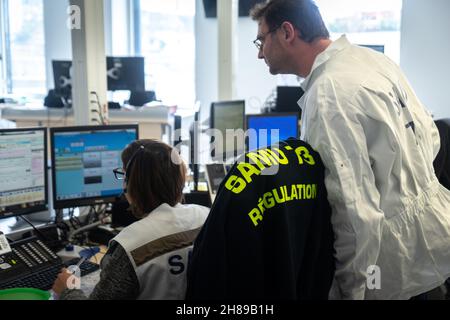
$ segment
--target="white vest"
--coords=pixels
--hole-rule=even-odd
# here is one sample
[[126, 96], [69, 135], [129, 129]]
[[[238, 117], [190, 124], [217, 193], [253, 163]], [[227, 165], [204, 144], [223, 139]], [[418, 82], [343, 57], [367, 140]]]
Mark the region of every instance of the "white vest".
[[112, 241], [118, 242], [125, 250], [135, 270], [140, 286], [139, 300], [184, 300], [186, 289], [186, 271], [193, 242], [205, 221], [210, 209], [196, 205], [179, 205], [172, 207], [167, 204], [162, 204], [146, 217], [124, 229]]

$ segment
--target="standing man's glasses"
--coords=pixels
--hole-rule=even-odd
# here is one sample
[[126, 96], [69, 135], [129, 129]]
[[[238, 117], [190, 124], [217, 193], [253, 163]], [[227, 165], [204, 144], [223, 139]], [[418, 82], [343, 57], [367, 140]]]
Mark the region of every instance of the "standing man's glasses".
[[264, 44], [265, 38], [270, 34], [274, 32], [281, 27], [279, 26], [278, 26], [274, 28], [268, 31], [268, 32], [261, 36], [258, 36], [253, 42], [258, 50], [261, 50]]

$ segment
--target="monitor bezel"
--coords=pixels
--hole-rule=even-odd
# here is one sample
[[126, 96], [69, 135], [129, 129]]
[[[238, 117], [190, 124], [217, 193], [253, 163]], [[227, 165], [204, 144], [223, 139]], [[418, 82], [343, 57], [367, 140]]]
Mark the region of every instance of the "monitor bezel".
[[48, 178], [48, 132], [46, 127], [27, 127], [25, 128], [6, 128], [0, 129], [0, 134], [7, 133], [21, 132], [38, 131], [42, 131], [44, 134], [44, 166], [45, 202], [44, 204], [22, 209], [11, 210], [7, 210], [0, 214], [0, 219], [5, 219], [16, 216], [27, 215], [38, 212], [47, 211], [49, 210], [49, 198], [48, 185], [49, 187]]
[[61, 200], [57, 200], [56, 189], [56, 176], [55, 157], [54, 138], [55, 134], [60, 133], [99, 131], [98, 132], [109, 130], [117, 130], [124, 129], [122, 130], [136, 129], [136, 140], [139, 140], [139, 124], [130, 124], [126, 125], [84, 126], [62, 127], [50, 128], [51, 159], [52, 163], [51, 171], [52, 177], [52, 185], [53, 205], [54, 209], [59, 209], [72, 208], [84, 206], [92, 206], [117, 202], [118, 198], [117, 196], [108, 196], [88, 197], [75, 199]]
[[[296, 129], [297, 133], [295, 138], [299, 139], [300, 131], [300, 124], [299, 126], [300, 117], [298, 113], [296, 112], [278, 112], [276, 113], [254, 114], [250, 114], [246, 115], [245, 120], [245, 127], [246, 133], [249, 128], [249, 122], [251, 118], [270, 118], [283, 117], [287, 117], [294, 116], [296, 119], [296, 125], [297, 123]], [[249, 152], [249, 140], [247, 136], [246, 139], [246, 152]], [[255, 149], [257, 150], [262, 148], [264, 147], [259, 147], [261, 148]], [[263, 148], [266, 148], [270, 146], [267, 146]]]
[[[215, 107], [224, 107], [227, 105], [234, 103], [239, 103], [243, 105], [242, 118], [242, 128], [245, 132], [246, 118], [245, 112], [246, 106], [246, 100], [230, 100], [226, 101], [211, 102], [210, 113], [210, 127], [211, 129], [215, 128]], [[238, 153], [244, 153], [246, 148], [244, 141], [244, 150], [234, 150], [237, 152], [227, 152], [227, 150], [219, 155], [213, 149], [211, 152], [211, 158], [215, 160], [219, 160], [226, 161], [227, 159], [239, 157], [241, 155]], [[211, 146], [212, 144], [212, 136], [211, 138]]]

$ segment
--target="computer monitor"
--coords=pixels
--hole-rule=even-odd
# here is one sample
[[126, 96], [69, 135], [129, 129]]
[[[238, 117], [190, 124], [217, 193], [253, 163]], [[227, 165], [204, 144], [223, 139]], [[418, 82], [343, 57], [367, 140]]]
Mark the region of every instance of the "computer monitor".
[[47, 183], [47, 132], [45, 128], [36, 128], [22, 129], [0, 129], [0, 218], [4, 218], [17, 215], [22, 215], [47, 210], [48, 208]]
[[143, 57], [107, 57], [108, 90], [111, 91], [116, 91], [123, 90], [141, 92], [145, 91], [145, 61]]
[[359, 46], [368, 48], [372, 49], [381, 53], [384, 53], [385, 49], [385, 46], [383, 45], [359, 45]]
[[55, 209], [94, 205], [114, 202], [123, 192], [122, 182], [115, 179], [113, 170], [122, 166], [121, 153], [129, 144], [138, 139], [138, 125], [112, 125], [106, 126], [66, 127], [50, 129], [53, 187], [53, 197]]
[[[248, 135], [247, 146], [247, 150], [254, 150], [266, 147], [278, 142], [292, 137], [294, 138], [298, 138], [299, 130], [298, 119], [298, 113], [275, 113], [271, 114], [247, 115], [246, 120], [246, 127]], [[249, 131], [254, 129], [254, 135]], [[271, 131], [276, 130], [278, 131]]]
[[[143, 57], [107, 57], [107, 82], [108, 90], [113, 91], [125, 90], [135, 92], [145, 92], [145, 74], [144, 70], [145, 66], [145, 62]], [[54, 79], [54, 85], [56, 93], [62, 96], [67, 97], [71, 97], [73, 72], [72, 69], [72, 61], [68, 60], [53, 60], [52, 62]]]
[[72, 67], [72, 61], [53, 60], [52, 63], [53, 68], [54, 84], [55, 92], [59, 95], [65, 97], [70, 97], [72, 89], [72, 78], [73, 74]]
[[[210, 126], [212, 129], [216, 129], [222, 134], [222, 140], [215, 138], [212, 145], [216, 148], [212, 151], [211, 155], [214, 160], [221, 160], [225, 161], [228, 159], [237, 157], [245, 151], [244, 123], [245, 117], [245, 100], [237, 100], [235, 101], [215, 102], [211, 104]], [[231, 129], [236, 135], [227, 135], [227, 130]], [[235, 130], [240, 130], [241, 135]]]
[[[252, 8], [258, 3], [266, 1], [264, 0], [239, 0], [238, 5], [238, 13], [239, 17], [248, 17], [251, 9]], [[217, 0], [203, 0], [203, 2], [205, 13], [206, 18], [216, 18], [217, 16]]]
[[210, 195], [211, 201], [211, 203], [214, 203], [216, 197], [220, 186], [222, 182], [226, 176], [226, 172], [225, 165], [223, 164], [208, 164], [207, 163], [205, 172], [207, 180], [208, 186], [208, 190]]
[[277, 94], [276, 107], [275, 112], [279, 113], [288, 112], [297, 112], [300, 118], [301, 112], [300, 105], [299, 107], [298, 102], [300, 100], [304, 93], [303, 89], [299, 86], [277, 86]]

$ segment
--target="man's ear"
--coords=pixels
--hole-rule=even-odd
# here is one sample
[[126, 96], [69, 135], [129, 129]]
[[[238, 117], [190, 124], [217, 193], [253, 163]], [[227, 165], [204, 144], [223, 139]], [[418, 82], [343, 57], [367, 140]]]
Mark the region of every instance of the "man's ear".
[[296, 36], [296, 30], [292, 23], [286, 21], [282, 23], [281, 28], [283, 32], [284, 38], [285, 41], [291, 42]]

